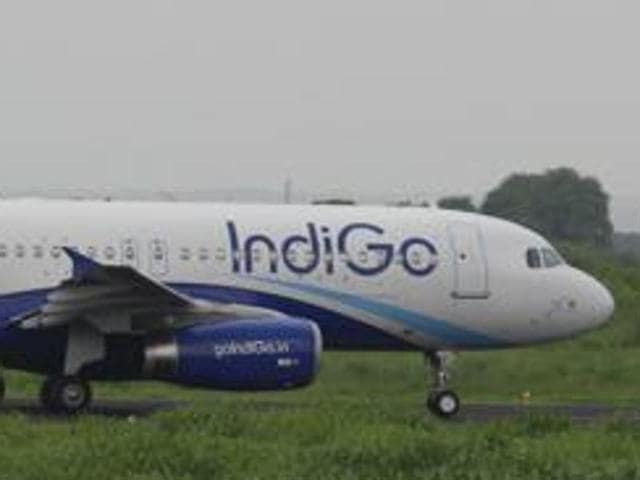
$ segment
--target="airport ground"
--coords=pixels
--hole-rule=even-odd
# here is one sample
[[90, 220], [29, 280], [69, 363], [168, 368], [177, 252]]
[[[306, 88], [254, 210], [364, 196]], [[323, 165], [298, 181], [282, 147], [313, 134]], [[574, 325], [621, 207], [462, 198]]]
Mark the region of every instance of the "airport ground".
[[[468, 407], [459, 420], [447, 423], [433, 418], [424, 410], [425, 372], [420, 354], [400, 353], [330, 353], [325, 356], [322, 372], [316, 384], [306, 390], [269, 394], [231, 394], [197, 391], [158, 384], [109, 384], [96, 386], [97, 403], [107, 406], [89, 415], [73, 419], [51, 418], [15, 402], [0, 413], [0, 478], [54, 479], [89, 478], [93, 480], [125, 478], [140, 479], [291, 479], [534, 478], [640, 478], [640, 268], [588, 249], [569, 248], [571, 260], [601, 277], [614, 290], [619, 306], [615, 321], [606, 329], [571, 342], [515, 351], [459, 354], [453, 364], [454, 384]], [[39, 386], [39, 378], [8, 371], [9, 399], [35, 397]], [[549, 405], [571, 405], [569, 409], [548, 409]]]

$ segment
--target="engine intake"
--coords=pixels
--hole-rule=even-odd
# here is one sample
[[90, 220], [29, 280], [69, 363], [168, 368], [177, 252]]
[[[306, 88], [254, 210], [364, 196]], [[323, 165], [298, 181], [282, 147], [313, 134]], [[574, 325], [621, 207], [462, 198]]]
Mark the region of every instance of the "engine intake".
[[280, 390], [306, 386], [312, 382], [318, 371], [322, 349], [322, 336], [316, 324], [307, 320], [291, 318], [264, 318], [195, 325], [173, 332], [162, 333], [149, 338], [144, 349], [144, 373], [146, 377], [186, 385], [200, 386], [220, 390]]

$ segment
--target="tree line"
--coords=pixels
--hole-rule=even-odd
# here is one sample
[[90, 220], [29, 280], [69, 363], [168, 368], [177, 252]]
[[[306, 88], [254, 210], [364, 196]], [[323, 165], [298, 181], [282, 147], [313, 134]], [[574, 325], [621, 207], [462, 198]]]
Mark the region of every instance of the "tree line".
[[614, 232], [609, 209], [610, 198], [599, 181], [592, 177], [582, 177], [575, 169], [565, 168], [549, 170], [542, 174], [512, 174], [486, 196], [481, 205], [476, 206], [470, 196], [452, 196], [441, 199], [437, 204], [443, 208], [482, 213], [499, 217], [524, 225], [554, 240], [584, 242], [600, 246], [611, 246]]
[[[441, 199], [438, 203], [439, 208], [482, 213], [506, 219], [526, 226], [555, 241], [569, 241], [609, 247], [613, 246], [616, 251], [621, 250], [618, 245], [622, 242], [627, 250], [633, 250], [635, 256], [640, 258], [640, 237], [628, 239], [616, 235], [610, 217], [610, 199], [599, 180], [593, 177], [581, 176], [576, 170], [569, 168], [550, 169], [542, 174], [512, 174], [487, 194], [481, 204], [476, 205], [471, 196], [449, 196]], [[340, 205], [356, 205], [355, 201], [351, 199], [335, 198], [315, 200], [313, 204]], [[391, 204], [398, 207], [429, 206], [427, 202], [416, 204], [410, 201], [404, 201]]]

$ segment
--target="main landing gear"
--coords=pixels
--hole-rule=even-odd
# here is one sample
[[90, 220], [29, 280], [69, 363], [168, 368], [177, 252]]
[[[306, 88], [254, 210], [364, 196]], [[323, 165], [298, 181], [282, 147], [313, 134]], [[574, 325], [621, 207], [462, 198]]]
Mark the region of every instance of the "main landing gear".
[[454, 418], [458, 413], [460, 409], [460, 401], [458, 396], [452, 391], [447, 388], [447, 385], [449, 376], [447, 371], [445, 354], [438, 352], [427, 352], [425, 355], [425, 362], [430, 369], [433, 375], [432, 387], [428, 395], [427, 406], [430, 412], [437, 416], [446, 419]]
[[43, 384], [40, 393], [40, 399], [44, 408], [51, 413], [71, 415], [79, 413], [83, 410], [90, 404], [92, 396], [92, 392], [89, 384], [78, 377], [72, 376], [53, 376], [47, 378]]
[[86, 409], [92, 400], [92, 393], [89, 383], [83, 379], [80, 373], [83, 367], [93, 362], [103, 360], [105, 356], [105, 340], [104, 335], [90, 324], [83, 322], [77, 322], [69, 326], [64, 363], [60, 373], [49, 376], [43, 383], [40, 393], [40, 399], [44, 408], [51, 413], [71, 415], [79, 413]]

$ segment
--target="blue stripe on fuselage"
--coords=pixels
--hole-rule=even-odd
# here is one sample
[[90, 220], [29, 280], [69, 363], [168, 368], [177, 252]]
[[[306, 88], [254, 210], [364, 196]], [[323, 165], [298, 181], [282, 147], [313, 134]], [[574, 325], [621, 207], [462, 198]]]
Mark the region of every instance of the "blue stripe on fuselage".
[[251, 277], [251, 279], [274, 284], [334, 301], [340, 304], [399, 323], [404, 327], [433, 338], [438, 339], [449, 345], [463, 347], [495, 347], [505, 342], [487, 336], [467, 328], [463, 328], [442, 320], [438, 319], [388, 303], [375, 300], [367, 297], [340, 292], [308, 284], [288, 282], [272, 279]]
[[287, 315], [307, 318], [316, 322], [321, 329], [325, 348], [329, 349], [376, 350], [401, 350], [417, 348], [381, 330], [363, 323], [348, 316], [316, 305], [291, 298], [270, 293], [247, 289], [223, 286], [192, 284], [171, 284], [172, 288], [192, 297], [206, 300], [239, 304], [258, 307], [281, 312]]

